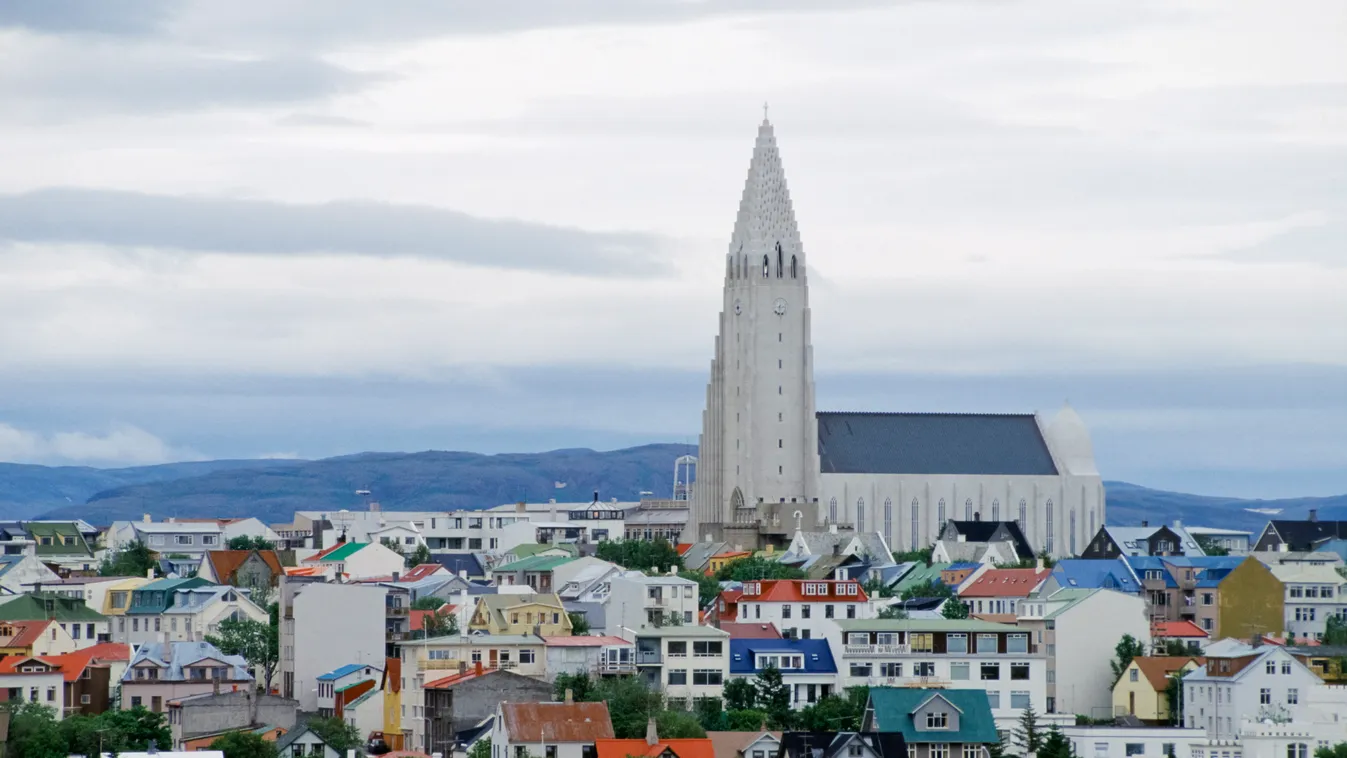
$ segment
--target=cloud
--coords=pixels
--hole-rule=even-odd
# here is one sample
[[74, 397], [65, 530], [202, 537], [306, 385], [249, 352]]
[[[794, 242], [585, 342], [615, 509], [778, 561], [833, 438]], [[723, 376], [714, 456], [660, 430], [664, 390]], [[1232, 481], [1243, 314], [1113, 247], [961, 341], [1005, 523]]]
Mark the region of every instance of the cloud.
[[46, 33], [96, 33], [118, 35], [143, 34], [157, 30], [169, 16], [170, 0], [121, 0], [115, 3], [104, 0], [6, 0], [0, 4], [0, 28], [15, 27]]
[[1324, 223], [1300, 226], [1280, 233], [1260, 242], [1226, 253], [1220, 257], [1228, 260], [1251, 263], [1273, 264], [1284, 263], [1309, 263], [1332, 268], [1347, 268], [1347, 224], [1340, 220], [1325, 220]]
[[149, 248], [262, 255], [344, 254], [381, 257], [412, 257], [452, 261], [491, 268], [526, 269], [599, 276], [666, 271], [657, 255], [664, 243], [655, 236], [633, 232], [594, 232], [509, 220], [485, 219], [442, 208], [351, 200], [312, 205], [287, 204], [269, 201], [159, 195], [111, 190], [60, 188], [0, 196], [0, 242], [95, 244], [117, 248]]
[[187, 460], [201, 460], [203, 456], [191, 450], [174, 448], [158, 437], [138, 427], [127, 425], [116, 425], [103, 434], [79, 431], [44, 434], [0, 423], [0, 460], [29, 463], [124, 465], [144, 465]]

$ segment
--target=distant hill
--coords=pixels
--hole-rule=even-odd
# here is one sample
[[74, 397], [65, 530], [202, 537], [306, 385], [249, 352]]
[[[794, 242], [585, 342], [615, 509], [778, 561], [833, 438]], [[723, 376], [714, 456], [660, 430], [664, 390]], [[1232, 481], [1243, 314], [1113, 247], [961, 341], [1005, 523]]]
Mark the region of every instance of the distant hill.
[[[313, 461], [281, 460], [229, 460], [117, 469], [0, 464], [0, 518], [79, 517], [98, 523], [139, 518], [146, 512], [156, 517], [256, 516], [269, 522], [288, 522], [296, 510], [331, 510], [364, 508], [364, 498], [354, 492], [369, 489], [386, 510], [479, 508], [520, 500], [589, 501], [596, 489], [603, 499], [636, 500], [643, 491], [667, 498], [671, 492], [675, 457], [696, 452], [690, 445], [654, 444], [614, 451], [567, 449], [540, 453], [485, 455], [465, 452], [367, 453]], [[1273, 517], [1300, 519], [1316, 508], [1321, 519], [1347, 519], [1347, 496], [1261, 500], [1201, 496], [1156, 490], [1122, 482], [1106, 482], [1108, 518], [1114, 524], [1169, 523], [1176, 519], [1191, 524], [1258, 530]]]

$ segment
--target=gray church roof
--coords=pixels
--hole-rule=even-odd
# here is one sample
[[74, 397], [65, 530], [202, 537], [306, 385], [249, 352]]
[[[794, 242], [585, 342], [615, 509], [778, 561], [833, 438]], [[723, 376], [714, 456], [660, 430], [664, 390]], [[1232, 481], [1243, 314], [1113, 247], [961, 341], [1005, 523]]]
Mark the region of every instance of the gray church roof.
[[874, 413], [818, 412], [820, 469], [825, 473], [908, 474], [918, 475], [1054, 475], [1058, 473], [1035, 416], [1030, 414]]

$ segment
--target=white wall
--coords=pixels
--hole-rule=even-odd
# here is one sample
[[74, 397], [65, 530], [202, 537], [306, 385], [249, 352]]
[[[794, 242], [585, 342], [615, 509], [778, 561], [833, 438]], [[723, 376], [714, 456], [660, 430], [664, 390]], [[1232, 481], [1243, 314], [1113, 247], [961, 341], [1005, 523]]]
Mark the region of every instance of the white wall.
[[[290, 649], [282, 651], [282, 656], [293, 659], [294, 681], [294, 698], [299, 701], [301, 710], [311, 711], [317, 708], [317, 677], [347, 663], [372, 663], [383, 667], [385, 660], [385, 588], [375, 585], [313, 583], [303, 585], [293, 600], [293, 636], [283, 634], [282, 644]], [[287, 625], [282, 619], [283, 632]]]
[[1060, 731], [1072, 742], [1077, 758], [1162, 758], [1171, 754], [1176, 758], [1191, 758], [1191, 745], [1194, 741], [1203, 739], [1205, 733], [1201, 729], [1076, 726], [1065, 726]]
[[1145, 602], [1141, 597], [1102, 589], [1055, 618], [1055, 701], [1057, 713], [1093, 715], [1095, 708], [1111, 709], [1113, 677], [1110, 661], [1114, 658], [1114, 649], [1123, 635], [1128, 633], [1148, 646], [1150, 630], [1145, 614]]

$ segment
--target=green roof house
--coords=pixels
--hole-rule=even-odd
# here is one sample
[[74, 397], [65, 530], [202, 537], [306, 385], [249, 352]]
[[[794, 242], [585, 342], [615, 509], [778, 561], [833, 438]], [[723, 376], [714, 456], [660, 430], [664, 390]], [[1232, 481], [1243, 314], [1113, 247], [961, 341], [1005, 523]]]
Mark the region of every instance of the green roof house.
[[150, 582], [133, 591], [131, 603], [126, 615], [158, 615], [172, 607], [176, 591], [182, 589], [187, 589], [212, 584], [207, 579], [196, 577], [187, 578], [165, 578]]
[[91, 639], [105, 641], [110, 641], [109, 618], [89, 608], [82, 599], [53, 593], [42, 592], [21, 595], [0, 604], [0, 621], [53, 620], [75, 640]]
[[862, 731], [901, 733], [909, 749], [909, 756], [916, 758], [934, 758], [942, 756], [984, 755], [983, 751], [976, 748], [997, 742], [999, 738], [986, 692], [978, 689], [933, 689], [877, 687], [871, 688], [861, 727]]
[[22, 527], [31, 537], [35, 545], [36, 556], [44, 562], [57, 564], [63, 568], [79, 571], [90, 571], [97, 568], [94, 551], [75, 522], [30, 521], [22, 523]]

